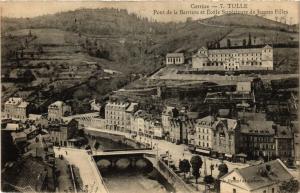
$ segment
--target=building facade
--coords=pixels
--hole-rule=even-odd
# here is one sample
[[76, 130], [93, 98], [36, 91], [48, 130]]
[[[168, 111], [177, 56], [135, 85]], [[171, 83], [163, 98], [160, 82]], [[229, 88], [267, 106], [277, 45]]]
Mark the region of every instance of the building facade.
[[125, 132], [131, 132], [131, 128], [132, 126], [131, 121], [134, 114], [136, 112], [138, 108], [138, 103], [131, 103], [125, 111]]
[[273, 47], [267, 45], [262, 48], [250, 48], [228, 49], [208, 49], [204, 47], [198, 50], [198, 51], [192, 58], [192, 68], [199, 70], [206, 71], [230, 71], [253, 70], [273, 70]]
[[239, 152], [239, 146], [240, 126], [237, 120], [225, 118], [216, 117], [212, 116], [208, 116], [201, 119], [198, 119], [195, 127], [195, 131], [193, 133], [193, 142], [196, 148], [196, 151], [199, 151], [201, 153], [211, 154], [216, 157], [224, 157], [233, 158], [231, 157]]
[[278, 159], [272, 161], [263, 163], [258, 165], [251, 166], [239, 169], [235, 169], [220, 178], [221, 183], [220, 184], [220, 193], [275, 193], [279, 192], [279, 187], [282, 182], [291, 180], [293, 177], [289, 172], [285, 165], [281, 162], [282, 161]]
[[250, 120], [241, 124], [241, 138], [242, 142], [240, 144], [241, 151], [246, 154], [249, 158], [253, 158], [264, 157], [270, 159], [275, 158], [276, 156], [275, 143], [274, 136], [275, 138], [275, 131], [273, 128], [273, 122], [271, 121], [254, 121]]
[[49, 131], [51, 142], [55, 143], [54, 144], [54, 145], [61, 146], [69, 146], [69, 140], [75, 137], [76, 133], [78, 130], [78, 121], [74, 120], [76, 119], [72, 119], [70, 120], [63, 122], [65, 123], [50, 124], [49, 127]]
[[166, 65], [179, 64], [184, 64], [184, 54], [182, 53], [168, 53], [166, 56]]
[[166, 106], [163, 111], [161, 117], [162, 127], [164, 131], [164, 135], [166, 136], [170, 135], [171, 125], [171, 124], [170, 120], [174, 118], [178, 115], [178, 111], [175, 107], [167, 106]]
[[125, 131], [126, 123], [126, 109], [129, 107], [130, 103], [124, 102], [112, 102], [110, 101], [106, 104], [105, 109], [105, 115], [106, 127], [109, 129], [123, 131]]
[[282, 160], [286, 160], [290, 158], [294, 158], [294, 142], [292, 129], [288, 126], [284, 126], [276, 125], [274, 126], [275, 132], [274, 140], [275, 142], [275, 151], [276, 157], [281, 159]]
[[58, 121], [62, 120], [62, 118], [71, 114], [71, 107], [63, 102], [64, 101], [57, 101], [48, 106], [48, 120], [53, 121]]
[[28, 111], [29, 103], [25, 101], [21, 98], [18, 98], [12, 97], [8, 99], [9, 100], [5, 102], [4, 107], [4, 112], [5, 116], [3, 116], [7, 119], [20, 120], [24, 120], [26, 119], [28, 115]]
[[193, 130], [196, 122], [194, 119], [189, 119], [188, 117], [184, 115], [181, 115], [177, 117], [170, 120], [170, 127], [169, 134], [167, 138], [167, 140], [168, 140], [175, 143], [183, 143], [188, 144], [188, 136], [191, 130]]

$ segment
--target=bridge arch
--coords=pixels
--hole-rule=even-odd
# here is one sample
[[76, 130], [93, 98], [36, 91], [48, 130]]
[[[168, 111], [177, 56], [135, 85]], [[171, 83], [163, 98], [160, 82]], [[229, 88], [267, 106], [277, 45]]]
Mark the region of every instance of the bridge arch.
[[98, 166], [100, 170], [108, 170], [112, 165], [112, 164], [111, 160], [105, 159], [99, 159], [101, 160], [97, 161], [97, 166]]
[[131, 159], [127, 158], [121, 158], [117, 160], [116, 160], [115, 164], [116, 168], [123, 170], [127, 169], [131, 164]]

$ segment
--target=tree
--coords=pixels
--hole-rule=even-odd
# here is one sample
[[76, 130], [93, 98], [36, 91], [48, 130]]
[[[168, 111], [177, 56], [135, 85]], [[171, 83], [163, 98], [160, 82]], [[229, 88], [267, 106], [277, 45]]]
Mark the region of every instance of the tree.
[[282, 183], [279, 187], [280, 193], [297, 193], [299, 190], [299, 182], [297, 180], [293, 179], [289, 180], [291, 181], [286, 181]]
[[204, 177], [204, 180], [205, 184], [210, 184], [214, 183], [214, 178], [210, 175], [208, 175]]
[[231, 46], [231, 40], [229, 39], [227, 39], [227, 47], [230, 48]]
[[223, 164], [220, 164], [218, 168], [219, 172], [218, 178], [220, 178], [226, 174], [227, 172], [228, 174], [228, 167], [225, 163], [221, 163]]
[[195, 155], [191, 158], [190, 162], [192, 167], [192, 174], [195, 178], [196, 182], [197, 185], [197, 180], [200, 176], [200, 172], [199, 171], [202, 166], [203, 162], [200, 156], [199, 155]]
[[252, 38], [250, 33], [249, 32], [248, 41], [248, 46], [251, 46], [252, 44]]
[[184, 173], [184, 178], [186, 178], [186, 173], [190, 172], [191, 165], [190, 164], [188, 160], [186, 159], [182, 159], [184, 160], [180, 160], [179, 163], [179, 167], [180, 171]]
[[246, 39], [243, 39], [243, 45], [245, 48], [247, 43]]

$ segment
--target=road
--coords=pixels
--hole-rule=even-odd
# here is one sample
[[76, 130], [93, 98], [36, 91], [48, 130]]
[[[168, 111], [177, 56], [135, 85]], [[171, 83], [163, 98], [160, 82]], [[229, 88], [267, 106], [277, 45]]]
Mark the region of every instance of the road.
[[80, 176], [83, 182], [84, 186], [82, 189], [86, 189], [87, 188], [89, 193], [108, 193], [108, 192], [105, 185], [103, 184], [103, 180], [95, 164], [91, 161], [91, 157], [89, 156], [85, 150], [69, 148], [65, 148], [61, 147], [60, 148], [54, 147], [55, 156], [59, 158], [59, 155], [63, 155], [64, 159], [66, 159], [69, 163], [70, 164], [74, 164], [77, 168], [78, 166], [79, 170]]
[[[177, 145], [173, 143], [163, 140], [149, 139], [149, 138], [137, 136], [136, 141], [144, 143], [152, 144], [157, 155], [158, 154], [165, 154], [167, 150], [168, 151], [174, 161], [177, 168], [179, 164], [179, 160], [186, 159], [190, 160], [193, 154], [188, 151], [186, 145], [180, 144], [182, 145]], [[213, 159], [205, 156], [201, 156], [202, 160], [206, 162], [207, 163], [203, 165], [201, 169], [201, 174], [202, 178], [204, 173], [205, 175], [205, 167], [204, 167], [206, 164], [206, 174], [210, 174], [210, 166], [212, 163], [215, 167], [216, 168], [212, 171], [213, 177], [217, 177], [219, 173], [219, 172], [216, 167], [216, 165], [220, 165], [221, 161], [217, 159]], [[113, 131], [104, 129], [100, 129], [88, 127], [85, 129], [96, 131], [109, 133], [113, 134], [122, 135], [132, 139], [130, 134], [117, 131]], [[249, 166], [248, 164], [237, 163], [227, 162], [229, 161], [225, 161], [223, 162], [227, 164], [229, 171], [230, 171], [236, 168], [241, 168]]]

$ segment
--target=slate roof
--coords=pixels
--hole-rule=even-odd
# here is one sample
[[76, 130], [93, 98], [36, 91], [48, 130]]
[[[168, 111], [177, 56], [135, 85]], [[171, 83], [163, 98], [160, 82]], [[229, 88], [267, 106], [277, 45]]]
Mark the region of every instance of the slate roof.
[[[237, 172], [242, 178], [243, 182], [248, 186], [250, 190], [254, 190], [258, 189], [262, 187], [268, 186], [272, 184], [280, 182], [287, 181], [293, 178], [293, 177], [288, 171], [286, 167], [281, 161], [281, 160], [277, 159], [272, 161], [244, 168], [238, 169], [233, 170], [221, 178], [222, 181], [227, 176], [233, 172]], [[270, 170], [269, 171], [265, 168], [268, 164], [270, 166]]]
[[275, 133], [275, 131], [272, 126], [274, 125], [273, 121], [256, 121], [250, 120], [245, 123], [241, 124], [241, 133], [249, 134], [266, 135], [274, 135]]
[[184, 57], [184, 54], [182, 53], [169, 53], [165, 56], [168, 57]]

